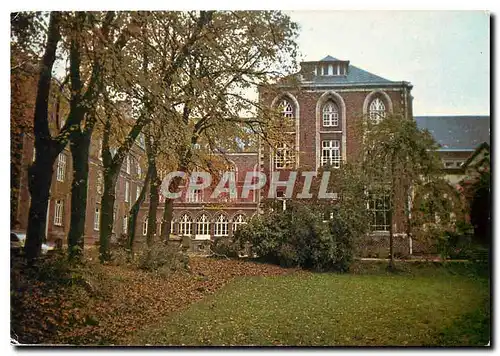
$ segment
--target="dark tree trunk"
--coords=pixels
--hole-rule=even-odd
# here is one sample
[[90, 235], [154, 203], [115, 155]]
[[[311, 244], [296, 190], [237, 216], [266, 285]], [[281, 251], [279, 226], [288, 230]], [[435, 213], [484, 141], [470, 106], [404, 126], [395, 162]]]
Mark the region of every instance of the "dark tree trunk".
[[148, 169], [144, 183], [138, 198], [131, 208], [128, 219], [128, 235], [127, 248], [129, 251], [131, 256], [133, 256], [133, 245], [135, 237], [136, 232], [137, 218], [140, 207], [144, 201], [146, 196], [147, 189], [151, 178], [151, 171]]
[[88, 131], [73, 133], [70, 143], [70, 147], [73, 160], [73, 178], [71, 194], [71, 214], [70, 227], [68, 235], [68, 255], [70, 260], [79, 258], [83, 255], [84, 241], [84, 235], [86, 215], [89, 165], [88, 160], [90, 143], [91, 139], [92, 131]]
[[99, 256], [101, 262], [108, 261], [111, 257], [109, 249], [110, 241], [112, 234], [114, 219], [114, 206], [116, 197], [115, 194], [115, 188], [119, 171], [115, 171], [104, 175], [104, 190], [101, 199], [100, 224], [100, 239]]
[[[26, 243], [24, 249], [27, 259], [30, 264], [38, 257], [43, 239], [45, 235], [47, 208], [54, 164], [57, 155], [55, 146], [52, 142], [48, 121], [48, 102], [52, 77], [52, 70], [56, 57], [56, 48], [61, 36], [60, 31], [61, 13], [57, 12], [51, 12], [50, 16], [46, 47], [42, 60], [36, 98], [34, 120], [34, 129], [36, 153], [35, 163], [30, 168], [30, 176], [29, 187], [32, 199], [29, 213]], [[65, 145], [59, 145], [61, 151]]]
[[159, 204], [159, 195], [158, 190], [161, 183], [158, 178], [155, 164], [154, 163], [151, 170], [152, 172], [150, 183], [150, 198], [148, 214], [148, 220], [147, 243], [148, 247], [152, 246], [157, 229], [156, 224], [157, 209]]
[[[162, 221], [161, 228], [162, 239], [168, 244], [170, 237], [171, 223], [173, 218], [173, 199], [165, 198], [163, 217]], [[180, 178], [176, 177], [171, 182], [169, 190], [172, 192], [176, 192], [180, 184], [181, 180]]]
[[31, 203], [28, 218], [28, 229], [26, 243], [24, 249], [28, 262], [31, 264], [39, 255], [42, 243], [46, 238], [46, 223], [49, 199], [53, 170], [53, 164], [55, 160], [55, 156], [49, 151], [39, 155], [37, 149], [37, 159], [34, 164], [30, 167], [29, 172], [30, 177], [29, 182], [29, 188], [31, 196]]

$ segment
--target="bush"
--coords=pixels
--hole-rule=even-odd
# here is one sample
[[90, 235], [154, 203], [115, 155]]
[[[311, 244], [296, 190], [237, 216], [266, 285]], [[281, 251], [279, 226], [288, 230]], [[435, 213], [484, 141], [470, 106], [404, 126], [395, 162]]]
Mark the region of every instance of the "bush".
[[[266, 262], [275, 263], [285, 267], [302, 267], [322, 271], [330, 270], [347, 271], [353, 259], [354, 239], [362, 233], [364, 224], [360, 224], [356, 219], [361, 217], [344, 207], [331, 205], [325, 213], [325, 209], [298, 203], [289, 203], [286, 211], [275, 211], [263, 216], [259, 216], [253, 219], [247, 224], [236, 231], [235, 238], [240, 247], [248, 242], [251, 246], [251, 252]], [[331, 216], [330, 220], [323, 221], [324, 215]]]
[[213, 242], [211, 248], [212, 252], [216, 255], [225, 256], [230, 258], [234, 258], [238, 257], [240, 252], [242, 249], [238, 243], [231, 239], [227, 237], [217, 237]]
[[180, 250], [178, 245], [170, 245], [161, 243], [149, 248], [147, 247], [138, 253], [137, 264], [137, 268], [147, 271], [157, 271], [166, 274], [170, 272], [182, 269], [189, 269], [189, 258]]

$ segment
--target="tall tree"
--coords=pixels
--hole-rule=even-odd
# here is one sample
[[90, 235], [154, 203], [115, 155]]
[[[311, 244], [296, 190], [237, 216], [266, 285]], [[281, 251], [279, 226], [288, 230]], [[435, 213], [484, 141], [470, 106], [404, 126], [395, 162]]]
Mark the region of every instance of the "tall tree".
[[442, 173], [440, 160], [436, 151], [438, 146], [428, 131], [423, 131], [418, 128], [415, 121], [398, 114], [391, 114], [377, 122], [367, 120], [363, 121], [363, 136], [362, 165], [365, 174], [369, 177], [368, 193], [375, 199], [388, 199], [389, 207], [389, 234], [390, 258], [389, 267], [394, 269], [394, 230], [398, 212], [405, 212], [398, 217], [405, 218], [406, 232], [411, 235], [411, 211], [408, 207], [408, 200], [411, 194], [411, 190], [417, 190], [425, 184], [435, 181]]
[[[98, 96], [103, 90], [107, 78], [106, 71], [110, 62], [114, 61], [128, 41], [131, 35], [131, 27], [135, 23], [125, 14], [116, 15], [112, 10], [105, 13], [94, 13], [78, 12], [73, 31], [73, 38], [70, 44], [70, 69], [73, 97], [72, 104], [84, 106], [86, 114], [80, 125], [74, 126], [70, 138], [70, 147], [73, 160], [73, 176], [71, 196], [71, 215], [70, 228], [68, 236], [68, 251], [70, 259], [81, 257], [84, 241], [83, 237], [85, 224], [87, 201], [87, 192], [89, 165], [88, 161], [90, 144], [93, 132], [97, 122], [96, 108]], [[91, 101], [85, 102], [81, 100], [82, 90], [86, 84], [81, 77], [81, 69], [92, 65], [99, 68], [99, 79], [94, 83], [95, 87], [86, 89], [96, 92]], [[117, 38], [114, 42], [110, 38]], [[85, 59], [89, 63], [83, 63]], [[102, 25], [97, 27], [96, 23]]]
[[[156, 24], [145, 21], [141, 24], [149, 29], [164, 29], [163, 36], [172, 34], [176, 42], [176, 47], [169, 48], [168, 52], [163, 54], [158, 52], [157, 42], [153, 32], [150, 37], [153, 42], [148, 48], [148, 52], [143, 51], [142, 46], [139, 50], [142, 60], [144, 71], [149, 74], [141, 79], [142, 85], [139, 96], [142, 101], [141, 113], [129, 130], [114, 156], [111, 155], [110, 146], [110, 139], [113, 133], [112, 119], [109, 114], [105, 119], [102, 151], [104, 170], [104, 190], [101, 201], [100, 240], [100, 260], [104, 262], [110, 258], [109, 245], [114, 217], [113, 210], [115, 199], [114, 190], [122, 163], [138, 136], [146, 125], [152, 120], [151, 109], [159, 100], [157, 96], [168, 95], [176, 81], [180, 71], [189, 55], [191, 50], [205, 34], [207, 25], [212, 21], [213, 11], [201, 11], [197, 17], [194, 13], [168, 13], [144, 14], [148, 21], [159, 20]], [[161, 90], [149, 91], [152, 83], [156, 84], [157, 75], [161, 78]], [[148, 58], [149, 51], [155, 52], [158, 63]], [[130, 86], [131, 91], [135, 91], [135, 86], [129, 84], [125, 78], [126, 84]], [[144, 43], [149, 37], [149, 31], [146, 36], [141, 36]], [[117, 113], [118, 116], [123, 115], [122, 111]], [[150, 74], [155, 74], [154, 79]], [[159, 67], [154, 66], [159, 63]]]
[[26, 256], [30, 262], [39, 255], [43, 237], [45, 236], [45, 220], [47, 212], [47, 205], [49, 197], [49, 192], [53, 170], [53, 164], [59, 152], [64, 148], [64, 144], [57, 139], [53, 139], [50, 133], [48, 118], [48, 103], [52, 78], [52, 70], [56, 57], [56, 49], [61, 37], [61, 30], [62, 14], [59, 12], [52, 12], [50, 16], [46, 43], [41, 65], [37, 89], [34, 118], [34, 127], [36, 154], [35, 161], [29, 170], [29, 188], [31, 196], [31, 204], [29, 214], [27, 237], [25, 247]]

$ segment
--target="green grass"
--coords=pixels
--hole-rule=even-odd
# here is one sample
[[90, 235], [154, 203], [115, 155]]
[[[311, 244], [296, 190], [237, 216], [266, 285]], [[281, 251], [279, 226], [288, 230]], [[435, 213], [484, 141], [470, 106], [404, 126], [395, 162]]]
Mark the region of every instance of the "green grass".
[[396, 346], [438, 345], [443, 346], [464, 345], [473, 346], [486, 345], [489, 340], [489, 289], [487, 279], [471, 275], [457, 274], [456, 269], [441, 267], [424, 268], [418, 266], [395, 275], [386, 274], [380, 267], [377, 275], [372, 267], [369, 274], [309, 274], [288, 276], [240, 278], [206, 299], [170, 316], [164, 323], [138, 333], [131, 343], [138, 344], [171, 345], [273, 345]]

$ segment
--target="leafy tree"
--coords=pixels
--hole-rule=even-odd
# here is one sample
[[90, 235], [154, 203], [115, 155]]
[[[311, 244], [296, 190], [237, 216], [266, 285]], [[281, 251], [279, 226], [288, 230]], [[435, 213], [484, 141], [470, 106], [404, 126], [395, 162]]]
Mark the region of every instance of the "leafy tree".
[[406, 233], [411, 237], [411, 206], [409, 200], [412, 190], [416, 191], [425, 184], [432, 185], [442, 174], [442, 166], [436, 151], [437, 145], [428, 131], [423, 131], [418, 128], [415, 121], [398, 114], [390, 114], [378, 122], [363, 120], [361, 126], [362, 148], [360, 157], [363, 170], [370, 182], [366, 187], [370, 195], [388, 195], [390, 221], [389, 234], [390, 256], [389, 268], [394, 268], [393, 238], [397, 214], [405, 223]]

